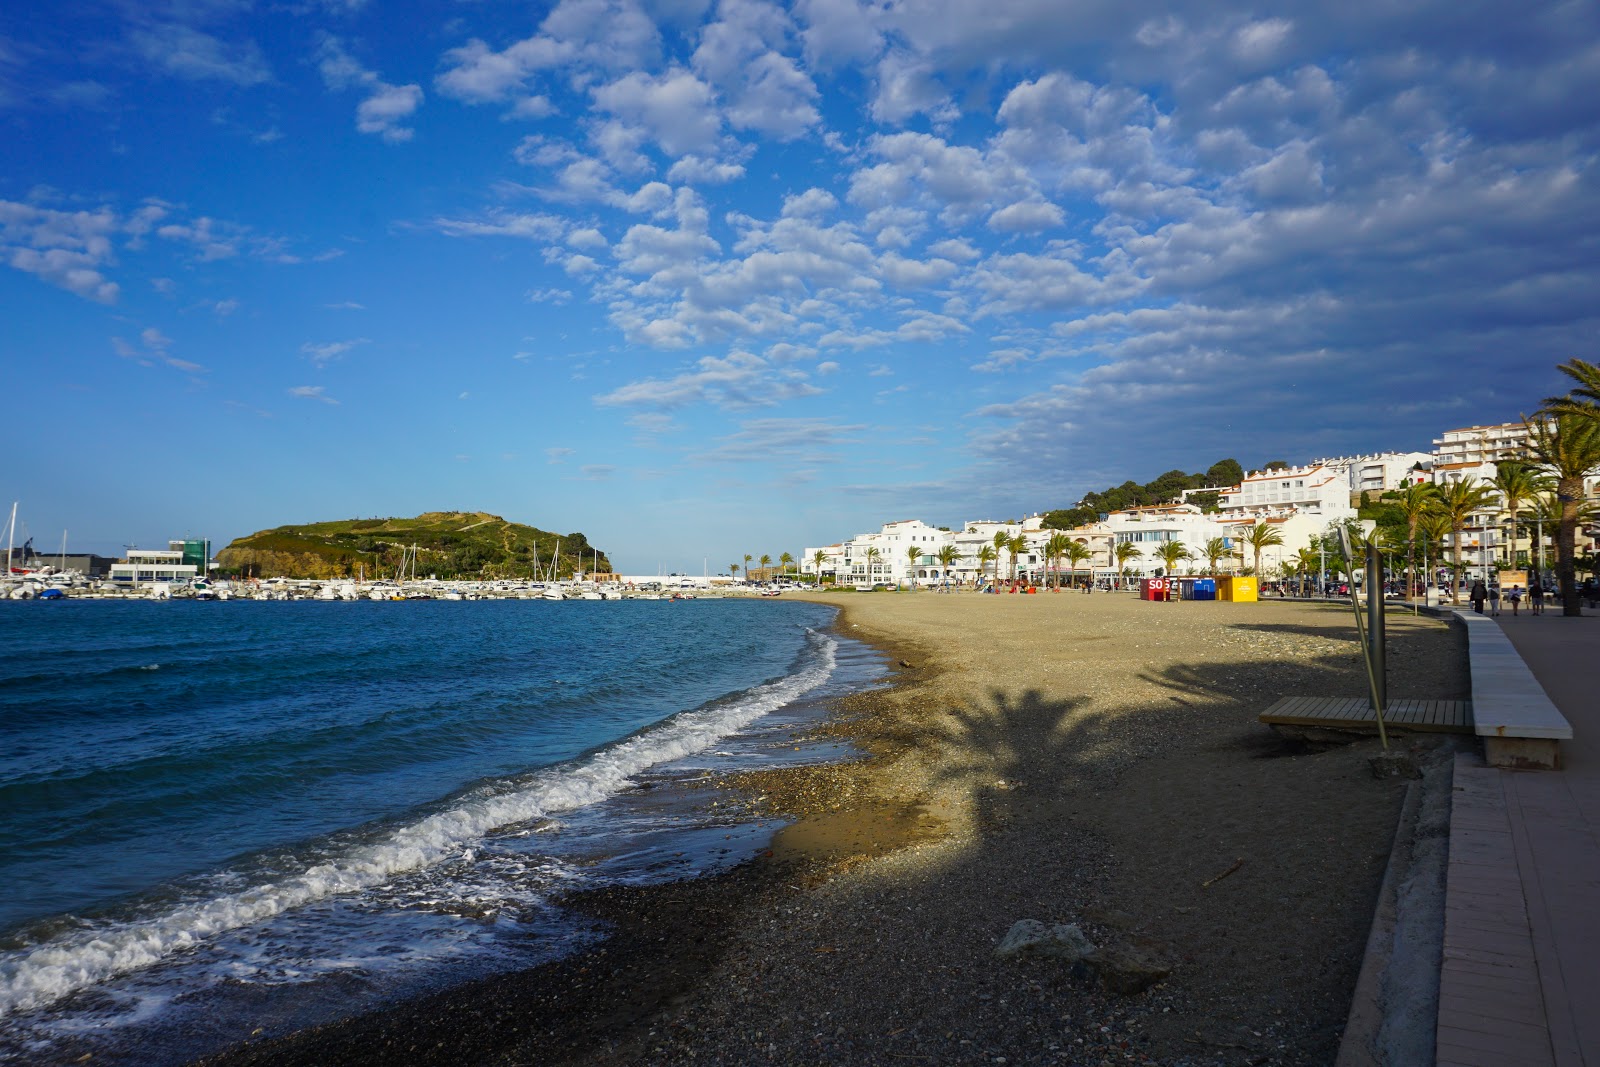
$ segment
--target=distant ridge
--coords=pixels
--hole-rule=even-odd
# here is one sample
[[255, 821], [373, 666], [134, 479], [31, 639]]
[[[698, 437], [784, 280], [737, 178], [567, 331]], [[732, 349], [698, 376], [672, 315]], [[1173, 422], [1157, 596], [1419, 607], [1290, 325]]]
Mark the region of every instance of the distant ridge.
[[417, 545], [416, 574], [444, 578], [527, 578], [537, 575], [547, 576], [559, 542], [558, 577], [570, 577], [576, 571], [612, 571], [605, 553], [597, 554], [583, 533], [556, 534], [482, 512], [428, 512], [413, 518], [351, 519], [276, 527], [236, 539], [217, 554], [222, 569], [242, 576], [324, 578], [364, 575], [370, 578], [396, 574], [406, 550]]

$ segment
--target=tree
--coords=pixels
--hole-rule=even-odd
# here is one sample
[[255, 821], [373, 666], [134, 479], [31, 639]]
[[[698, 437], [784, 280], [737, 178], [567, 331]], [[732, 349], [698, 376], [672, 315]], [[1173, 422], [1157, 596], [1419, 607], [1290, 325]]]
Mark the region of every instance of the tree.
[[1544, 401], [1543, 414], [1573, 414], [1590, 419], [1600, 419], [1600, 366], [1575, 358], [1564, 364], [1558, 365], [1557, 369], [1577, 383], [1566, 396], [1548, 398]]
[[1554, 416], [1528, 422], [1528, 447], [1534, 458], [1549, 471], [1555, 482], [1555, 494], [1559, 507], [1556, 548], [1558, 581], [1560, 585], [1564, 616], [1580, 616], [1581, 608], [1574, 568], [1576, 537], [1585, 501], [1584, 478], [1600, 468], [1600, 418], [1589, 418], [1576, 405], [1558, 409]]
[[1172, 576], [1179, 562], [1194, 558], [1189, 549], [1180, 541], [1165, 541], [1155, 552], [1156, 557], [1162, 560], [1167, 575]]
[[1311, 574], [1315, 573], [1320, 574], [1323, 558], [1323, 554], [1316, 548], [1309, 545], [1298, 550], [1295, 557], [1301, 577], [1301, 596], [1305, 595], [1306, 578]]
[[1423, 551], [1424, 565], [1428, 573], [1428, 581], [1430, 586], [1435, 579], [1434, 570], [1431, 560], [1443, 557], [1443, 539], [1450, 531], [1450, 520], [1441, 508], [1436, 506], [1424, 512], [1417, 524], [1418, 541]]
[[867, 568], [867, 579], [869, 583], [873, 583], [873, 570], [881, 556], [880, 550], [875, 546], [869, 546], [866, 552]]
[[1069, 544], [1074, 543], [1072, 539], [1064, 533], [1057, 532], [1051, 535], [1044, 547], [1044, 556], [1053, 581], [1053, 587], [1059, 591], [1059, 576], [1057, 564], [1067, 553]]
[[1015, 588], [1018, 578], [1018, 558], [1020, 553], [1027, 551], [1028, 547], [1027, 537], [1023, 533], [1019, 532], [1007, 540], [1005, 547], [1009, 553], [1010, 565], [1010, 581]]
[[1267, 471], [1289, 469], [1289, 465], [1285, 460], [1278, 459], [1269, 461], [1264, 465], [1263, 469]]
[[1209, 573], [1213, 575], [1217, 573], [1219, 560], [1231, 554], [1226, 538], [1214, 537], [1207, 540], [1202, 551], [1207, 561]]
[[1215, 463], [1206, 471], [1206, 481], [1209, 486], [1230, 487], [1240, 484], [1245, 476], [1242, 466], [1236, 459], [1228, 458]]
[[1129, 541], [1118, 541], [1113, 548], [1113, 554], [1118, 570], [1119, 577], [1125, 581], [1126, 577], [1127, 565], [1131, 560], [1142, 558], [1143, 552], [1137, 545]]
[[960, 550], [953, 544], [947, 544], [941, 546], [935, 557], [941, 565], [943, 579], [948, 580], [951, 576], [951, 571], [960, 556]]
[[768, 554], [763, 554], [759, 559], [762, 580], [766, 580], [770, 577], [769, 572], [769, 568], [773, 558]]
[[1430, 483], [1409, 483], [1399, 493], [1398, 505], [1405, 519], [1407, 530], [1407, 596], [1413, 598], [1416, 594], [1414, 575], [1415, 549], [1419, 523], [1425, 514], [1436, 509], [1437, 487]]
[[1250, 547], [1253, 553], [1254, 571], [1257, 576], [1261, 576], [1261, 556], [1264, 548], [1282, 546], [1284, 542], [1280, 529], [1265, 522], [1256, 522], [1242, 539], [1244, 545]]
[[740, 570], [740, 565], [737, 563], [730, 563], [729, 568], [730, 576], [737, 576]]
[[980, 581], [987, 569], [989, 563], [996, 562], [995, 584], [998, 585], [998, 562], [999, 553], [993, 544], [985, 544], [980, 549], [977, 555], [979, 566], [979, 575]]
[[752, 554], [747, 554], [743, 555], [744, 573], [747, 582], [750, 576], [750, 564], [753, 558]]
[[822, 569], [827, 560], [827, 553], [821, 549], [817, 549], [813, 555], [813, 562], [816, 572], [816, 583], [820, 587], [822, 575]]
[[916, 585], [914, 571], [922, 557], [923, 552], [920, 546], [910, 544], [907, 548], [908, 574], [908, 584], [914, 593]]
[[786, 576], [788, 569], [794, 564], [794, 558], [789, 552], [785, 551], [779, 555], [779, 561], [781, 566], [780, 577]]
[[1093, 554], [1086, 545], [1076, 540], [1069, 540], [1065, 552], [1069, 565], [1069, 573], [1072, 584], [1076, 584], [1075, 579], [1076, 569], [1079, 564], [1090, 559]]
[[1461, 552], [1464, 528], [1468, 519], [1472, 514], [1493, 504], [1493, 495], [1486, 487], [1477, 483], [1476, 479], [1464, 478], [1444, 486], [1439, 495], [1439, 509], [1449, 519], [1452, 538], [1453, 558], [1453, 568], [1457, 580], [1452, 581], [1452, 605], [1459, 604], [1460, 592], [1459, 579], [1462, 568]]
[[993, 536], [992, 542], [996, 552], [995, 563], [995, 584], [998, 588], [999, 580], [998, 573], [1001, 557], [1010, 547], [1011, 536], [1009, 532], [1004, 530], [997, 530]]
[[1538, 495], [1549, 488], [1549, 480], [1523, 460], [1503, 460], [1496, 464], [1497, 473], [1489, 484], [1500, 494], [1501, 504], [1510, 515], [1511, 541], [1508, 552], [1507, 567], [1517, 568], [1516, 548], [1518, 521], [1521, 510]]

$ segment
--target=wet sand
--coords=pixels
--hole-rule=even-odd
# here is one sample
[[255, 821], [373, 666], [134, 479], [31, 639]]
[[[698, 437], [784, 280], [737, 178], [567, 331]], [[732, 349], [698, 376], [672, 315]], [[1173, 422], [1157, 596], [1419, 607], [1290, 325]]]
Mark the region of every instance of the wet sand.
[[[1330, 1063], [1336, 1052], [1405, 787], [1367, 771], [1377, 740], [1315, 752], [1281, 741], [1254, 717], [1281, 695], [1364, 695], [1365, 679], [1348, 606], [1335, 604], [1141, 603], [1124, 594], [952, 595], [922, 593], [816, 594], [841, 608], [840, 631], [884, 648], [899, 666], [894, 687], [847, 698], [824, 731], [851, 738], [867, 757], [854, 763], [746, 774], [736, 779], [752, 817], [793, 816], [769, 853], [727, 875], [674, 885], [589, 892], [568, 905], [616, 927], [609, 942], [582, 955], [227, 1054], [216, 1063], [1056, 1063]], [[1098, 944], [1137, 944], [1173, 964], [1168, 979], [1132, 997], [1109, 993], [1089, 974], [1051, 958], [997, 959], [993, 949], [1017, 919], [1077, 924]], [[1393, 614], [1389, 623], [1391, 697], [1465, 698], [1465, 643], [1444, 622]]]

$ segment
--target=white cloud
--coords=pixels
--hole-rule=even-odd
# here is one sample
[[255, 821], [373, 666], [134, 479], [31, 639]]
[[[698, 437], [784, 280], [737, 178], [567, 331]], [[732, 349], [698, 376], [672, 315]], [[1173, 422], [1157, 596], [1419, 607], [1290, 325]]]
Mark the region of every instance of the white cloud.
[[271, 72], [259, 48], [251, 41], [229, 43], [192, 25], [151, 18], [142, 20], [129, 31], [129, 42], [138, 55], [157, 70], [187, 80], [216, 80], [244, 87], [260, 84], [271, 80]]
[[356, 338], [343, 341], [319, 343], [309, 342], [302, 344], [300, 351], [308, 359], [319, 368], [341, 357], [352, 349], [371, 342], [366, 338]]
[[793, 27], [780, 7], [757, 0], [720, 0], [717, 20], [705, 27], [692, 60], [695, 71], [718, 90], [727, 101], [728, 122], [733, 128], [754, 130], [784, 141], [795, 139], [814, 127], [821, 119], [815, 105], [820, 93], [794, 60], [783, 53]]
[[435, 218], [431, 224], [440, 232], [455, 237], [513, 237], [543, 242], [559, 238], [566, 224], [561, 217], [543, 214], [496, 211], [481, 219], [463, 219]]
[[605, 406], [637, 406], [666, 411], [698, 404], [707, 404], [733, 410], [772, 406], [787, 400], [820, 394], [820, 390], [806, 382], [800, 372], [779, 370], [761, 358], [748, 353], [734, 352], [725, 357], [708, 356], [697, 360], [692, 369], [674, 377], [665, 379], [649, 378], [627, 384], [596, 398], [596, 402]]
[[325, 394], [325, 386], [298, 386], [287, 389], [287, 394], [293, 397], [315, 400], [332, 405], [337, 405], [339, 401]]
[[361, 133], [374, 134], [391, 143], [401, 143], [412, 139], [415, 131], [404, 124], [422, 104], [424, 95], [420, 87], [414, 84], [397, 86], [386, 83], [377, 74], [362, 67], [345, 49], [337, 38], [325, 35], [319, 47], [319, 70], [328, 89], [339, 91], [354, 89], [368, 94], [357, 108], [357, 128]]
[[617, 116], [620, 120], [637, 128], [671, 158], [715, 154], [719, 146], [721, 123], [711, 88], [687, 70], [675, 68], [656, 76], [637, 71], [596, 89], [593, 94], [596, 106]]
[[1056, 204], [1042, 200], [1029, 200], [1012, 204], [991, 214], [988, 223], [991, 229], [1003, 232], [1024, 233], [1034, 233], [1047, 229], [1061, 226], [1065, 221], [1065, 213]]
[[551, 464], [559, 464], [565, 461], [567, 457], [575, 454], [577, 450], [567, 447], [549, 447], [544, 450], [547, 457], [547, 462]]

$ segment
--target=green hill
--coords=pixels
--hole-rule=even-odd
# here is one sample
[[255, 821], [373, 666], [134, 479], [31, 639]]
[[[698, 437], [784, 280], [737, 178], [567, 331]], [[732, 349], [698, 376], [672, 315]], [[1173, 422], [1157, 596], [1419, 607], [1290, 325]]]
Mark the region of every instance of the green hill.
[[559, 542], [558, 577], [570, 577], [576, 570], [610, 572], [612, 567], [604, 552], [597, 555], [583, 533], [556, 534], [485, 513], [431, 512], [412, 518], [354, 519], [276, 527], [233, 540], [216, 558], [227, 573], [257, 577], [282, 576], [312, 578], [395, 576], [410, 546], [417, 546], [415, 574], [442, 578], [526, 578], [534, 575], [547, 576]]

